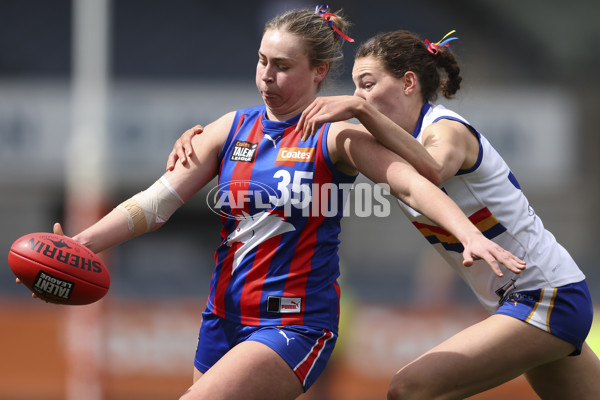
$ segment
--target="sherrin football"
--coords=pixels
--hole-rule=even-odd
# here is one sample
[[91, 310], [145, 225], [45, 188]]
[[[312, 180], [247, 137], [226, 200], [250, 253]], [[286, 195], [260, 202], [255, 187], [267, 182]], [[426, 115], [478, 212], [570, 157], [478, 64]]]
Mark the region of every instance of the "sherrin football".
[[13, 272], [21, 281], [27, 287], [40, 298], [52, 303], [74, 305], [83, 305], [93, 303], [104, 297], [110, 286], [110, 277], [107, 269], [99, 257], [83, 245], [68, 237], [50, 233], [39, 232], [25, 235], [16, 240], [11, 246], [8, 256], [9, 265]]

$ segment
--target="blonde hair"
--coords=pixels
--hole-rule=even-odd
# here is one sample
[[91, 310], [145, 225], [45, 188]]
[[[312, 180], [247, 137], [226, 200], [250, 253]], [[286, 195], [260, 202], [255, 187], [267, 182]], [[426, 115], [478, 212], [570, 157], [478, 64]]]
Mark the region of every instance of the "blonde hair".
[[[310, 65], [314, 68], [324, 62], [329, 64], [328, 78], [340, 73], [340, 65], [343, 58], [341, 37], [332, 28], [324, 18], [309, 9], [299, 9], [290, 11], [275, 17], [266, 24], [264, 29], [263, 34], [270, 30], [284, 30], [299, 37], [304, 41]], [[339, 10], [330, 20], [333, 25], [342, 32], [350, 26], [350, 22], [345, 19]], [[325, 80], [318, 85], [320, 89]]]

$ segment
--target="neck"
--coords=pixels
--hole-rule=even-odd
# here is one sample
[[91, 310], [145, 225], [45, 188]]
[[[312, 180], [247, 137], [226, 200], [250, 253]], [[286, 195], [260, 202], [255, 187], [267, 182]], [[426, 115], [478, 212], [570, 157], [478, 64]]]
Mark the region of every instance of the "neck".
[[407, 112], [403, 114], [401, 122], [396, 122], [404, 129], [409, 133], [412, 133], [416, 129], [424, 103], [420, 102], [413, 102], [408, 108]]
[[295, 111], [288, 113], [283, 114], [281, 113], [276, 113], [271, 109], [268, 106], [266, 109], [266, 116], [268, 120], [281, 122], [286, 121], [294, 117], [302, 112], [304, 110]]

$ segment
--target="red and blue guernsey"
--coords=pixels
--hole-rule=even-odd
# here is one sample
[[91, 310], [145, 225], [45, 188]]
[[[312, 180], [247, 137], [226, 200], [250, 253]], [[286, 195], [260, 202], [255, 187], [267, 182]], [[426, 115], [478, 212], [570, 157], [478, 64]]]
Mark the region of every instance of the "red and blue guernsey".
[[337, 281], [339, 275], [338, 238], [345, 203], [356, 176], [349, 176], [337, 170], [329, 158], [327, 147], [328, 124], [324, 124], [317, 134], [304, 141], [300, 140], [301, 134], [294, 131], [300, 115], [284, 122], [267, 120], [265, 105], [238, 111], [220, 156], [218, 199], [223, 226], [221, 237], [222, 241], [215, 254], [216, 267], [212, 277], [207, 309], [220, 317], [242, 324], [256, 326], [279, 325], [306, 325], [338, 331], [340, 290]]

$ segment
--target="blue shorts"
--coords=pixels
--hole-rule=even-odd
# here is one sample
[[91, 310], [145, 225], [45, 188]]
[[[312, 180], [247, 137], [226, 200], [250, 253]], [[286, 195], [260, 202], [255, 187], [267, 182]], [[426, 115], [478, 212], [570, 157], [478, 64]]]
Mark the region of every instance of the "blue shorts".
[[210, 312], [203, 312], [203, 319], [199, 334], [198, 345], [194, 361], [194, 365], [200, 372], [205, 373], [222, 357], [232, 348], [239, 343], [249, 340], [260, 342], [272, 349], [283, 358], [296, 374], [302, 384], [305, 391], [311, 386], [323, 371], [331, 355], [337, 340], [337, 334], [331, 330], [312, 328], [300, 325], [270, 326], [254, 326], [242, 325], [222, 318]]
[[495, 313], [511, 316], [526, 322], [574, 345], [577, 349], [570, 355], [576, 355], [580, 354], [582, 346], [590, 330], [593, 317], [593, 306], [588, 288], [584, 281], [555, 288], [545, 288], [534, 290], [514, 292], [503, 303]]

